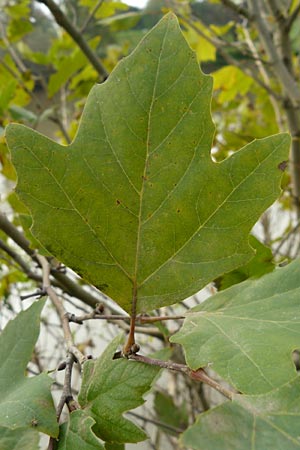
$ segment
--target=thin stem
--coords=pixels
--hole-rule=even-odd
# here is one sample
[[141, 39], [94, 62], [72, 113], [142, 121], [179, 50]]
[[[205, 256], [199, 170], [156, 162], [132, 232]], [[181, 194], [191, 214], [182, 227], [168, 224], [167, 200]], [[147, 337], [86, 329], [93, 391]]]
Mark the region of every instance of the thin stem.
[[226, 397], [232, 401], [234, 393], [232, 392], [209, 377], [203, 369], [193, 370], [187, 366], [183, 364], [175, 363], [171, 361], [163, 361], [147, 357], [142, 355], [136, 354], [127, 355], [129, 359], [147, 364], [156, 366], [170, 370], [179, 372], [183, 373], [193, 380], [199, 382], [203, 382], [207, 384], [211, 387], [219, 392]]
[[159, 421], [154, 419], [148, 418], [134, 412], [130, 411], [126, 413], [126, 414], [131, 416], [149, 423], [151, 423], [159, 427], [161, 427], [166, 429], [172, 432], [179, 434], [184, 432], [185, 430], [180, 428], [174, 427], [164, 422]]
[[98, 57], [91, 48], [83, 37], [81, 32], [71, 23], [67, 17], [59, 7], [53, 0], [37, 0], [41, 3], [45, 4], [51, 12], [55, 19], [58, 25], [60, 25], [71, 37], [74, 41], [80, 48], [102, 79], [106, 79], [108, 77], [108, 73], [106, 69]]
[[63, 306], [63, 304], [52, 287], [50, 283], [50, 265], [45, 257], [37, 254], [36, 256], [42, 268], [43, 274], [43, 290], [46, 292], [56, 309], [60, 319], [62, 325], [67, 351], [73, 355], [76, 360], [79, 364], [83, 364], [87, 359], [79, 350], [74, 344], [73, 338], [69, 324], [68, 315], [66, 311]]
[[101, 6], [103, 4], [104, 0], [98, 0], [98, 1], [92, 10], [90, 14], [87, 18], [86, 20], [80, 29], [80, 32], [83, 33], [87, 28], [97, 11]]

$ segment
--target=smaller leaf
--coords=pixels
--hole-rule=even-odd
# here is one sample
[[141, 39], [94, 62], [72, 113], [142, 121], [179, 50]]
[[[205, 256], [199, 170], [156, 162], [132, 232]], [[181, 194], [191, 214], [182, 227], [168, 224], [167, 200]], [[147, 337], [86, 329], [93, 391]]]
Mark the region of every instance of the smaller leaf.
[[23, 377], [28, 362], [31, 357], [35, 343], [39, 335], [40, 313], [45, 303], [44, 299], [32, 304], [32, 306], [25, 311], [20, 313], [14, 320], [10, 321], [0, 336], [0, 425], [9, 428], [14, 429], [27, 427], [32, 428], [50, 435], [56, 437], [58, 433], [58, 428], [55, 411], [50, 391], [50, 387], [53, 382], [53, 380], [45, 374], [30, 378]]
[[257, 394], [270, 391], [294, 378], [296, 372], [291, 353], [300, 346], [299, 333], [300, 315], [299, 306], [300, 284], [300, 261], [296, 260], [283, 268], [280, 268], [256, 280], [249, 280], [234, 286], [217, 294], [195, 308], [188, 313], [181, 330], [169, 340], [183, 345], [188, 365], [193, 369], [210, 365], [212, 369], [234, 386], [240, 391], [249, 394]]
[[60, 426], [60, 433], [58, 439], [58, 445], [55, 450], [71, 450], [69, 449], [78, 450], [104, 450], [103, 446], [99, 440], [95, 435], [92, 430], [92, 426], [95, 424], [95, 420], [89, 416], [87, 416], [85, 412], [81, 410], [76, 410], [70, 414], [69, 421], [65, 423]]
[[112, 358], [116, 348], [120, 345], [123, 337], [119, 336], [113, 340], [99, 359], [94, 361], [87, 361], [84, 366], [82, 386], [79, 396], [79, 401], [81, 405], [85, 410], [96, 422], [93, 428], [94, 433], [104, 441], [117, 443], [138, 442], [145, 440], [147, 436], [143, 430], [122, 416], [124, 412], [137, 407], [144, 403], [143, 395], [147, 393], [150, 389], [153, 381], [159, 372], [159, 368], [152, 366], [124, 359], [113, 360]]
[[185, 448], [196, 450], [231, 450], [252, 449], [259, 450], [274, 449], [295, 450], [300, 448], [299, 422], [300, 418], [300, 391], [299, 376], [291, 382], [265, 395], [249, 396], [238, 395], [233, 402], [227, 402], [199, 416], [195, 424], [182, 434], [181, 440]]

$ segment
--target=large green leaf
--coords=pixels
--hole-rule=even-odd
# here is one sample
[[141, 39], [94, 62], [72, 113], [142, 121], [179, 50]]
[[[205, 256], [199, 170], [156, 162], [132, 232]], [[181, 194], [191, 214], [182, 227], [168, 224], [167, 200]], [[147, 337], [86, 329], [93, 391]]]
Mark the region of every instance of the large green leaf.
[[93, 418], [87, 416], [85, 412], [81, 410], [77, 410], [69, 415], [69, 421], [65, 423], [60, 426], [60, 433], [58, 439], [58, 445], [56, 446], [56, 450], [104, 450], [103, 446], [95, 435], [91, 429], [95, 422]]
[[182, 442], [186, 448], [197, 450], [246, 450], [250, 449], [261, 450], [273, 449], [278, 450], [296, 450], [300, 448], [300, 435], [299, 431], [300, 411], [300, 389], [299, 376], [290, 383], [267, 394], [255, 396], [237, 396], [233, 402], [228, 402], [199, 416], [197, 422], [182, 434]]
[[0, 426], [6, 427], [13, 430], [19, 428], [32, 428], [55, 437], [58, 435], [58, 426], [50, 390], [53, 380], [45, 374], [29, 378], [24, 377], [24, 372], [33, 352], [34, 346], [39, 334], [40, 314], [45, 302], [44, 299], [36, 302], [24, 312], [19, 313], [17, 317], [9, 323], [1, 334], [0, 339]]
[[26, 450], [39, 450], [39, 433], [32, 429], [23, 429], [21, 428], [14, 430], [0, 426], [0, 446], [1, 450], [15, 450], [19, 449]]
[[137, 303], [137, 311], [144, 311], [177, 302], [192, 294], [218, 276], [246, 263], [254, 254], [248, 243], [249, 231], [260, 215], [278, 197], [281, 172], [279, 164], [287, 158], [290, 139], [286, 133], [255, 141], [220, 164], [213, 163], [210, 152], [214, 131], [210, 111], [212, 78], [201, 73], [194, 53], [186, 43], [174, 15], [168, 14], [146, 36], [131, 55], [121, 61], [105, 83], [95, 86], [90, 93], [77, 134], [71, 145], [63, 147], [32, 130], [21, 125], [11, 124], [7, 130], [7, 139], [18, 174], [18, 194], [33, 216], [33, 234], [50, 253], [109, 295], [128, 311]]
[[144, 431], [122, 416], [124, 412], [137, 407], [144, 403], [143, 395], [149, 391], [152, 383], [159, 372], [160, 368], [152, 366], [138, 363], [124, 359], [113, 360], [112, 358], [115, 350], [122, 341], [122, 336], [119, 336], [113, 340], [99, 359], [95, 361], [87, 361], [84, 365], [82, 387], [79, 396], [79, 402], [86, 412], [89, 415], [94, 419], [96, 423], [93, 427], [95, 434], [105, 441], [118, 443], [137, 442], [144, 440], [148, 437]]
[[210, 298], [187, 314], [183, 327], [170, 341], [183, 344], [188, 365], [193, 369], [209, 365], [215, 371], [240, 391], [251, 394], [256, 394], [270, 391], [295, 377], [295, 368], [292, 358], [292, 351], [300, 348], [300, 310], [299, 306], [300, 290], [300, 260], [296, 260], [284, 268], [280, 268], [271, 273], [255, 281], [249, 280], [234, 286]]

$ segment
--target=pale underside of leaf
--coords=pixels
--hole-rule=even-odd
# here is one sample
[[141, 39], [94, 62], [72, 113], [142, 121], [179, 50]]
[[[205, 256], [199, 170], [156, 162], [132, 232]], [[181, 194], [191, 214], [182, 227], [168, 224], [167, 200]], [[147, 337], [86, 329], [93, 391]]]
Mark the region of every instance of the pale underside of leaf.
[[300, 284], [300, 261], [296, 260], [285, 268], [281, 268], [255, 281], [247, 281], [219, 293], [191, 311], [188, 315], [181, 330], [170, 339], [174, 342], [180, 343], [184, 348], [188, 365], [194, 369], [208, 365], [240, 391], [251, 394], [267, 392], [295, 377], [295, 366], [292, 359], [292, 352], [300, 347], [300, 319], [299, 306]]
[[260, 450], [273, 449], [296, 450], [300, 448], [299, 420], [300, 416], [300, 393], [299, 376], [291, 382], [267, 394], [255, 396], [237, 396], [233, 402], [228, 402], [199, 416], [195, 424], [182, 434], [181, 440], [184, 446], [194, 450], [200, 450], [204, 448], [208, 450], [234, 450], [247, 449]]
[[11, 125], [7, 131], [7, 139], [19, 177], [17, 192], [33, 216], [33, 234], [48, 251], [111, 297], [130, 313], [134, 302], [138, 312], [177, 302], [194, 293], [214, 278], [247, 262], [253, 255], [247, 237], [251, 228], [261, 214], [278, 196], [281, 173], [277, 165], [288, 157], [289, 136], [283, 134], [253, 142], [221, 164], [212, 163], [210, 152], [214, 131], [210, 111], [212, 79], [201, 72], [193, 52], [185, 42], [174, 15], [169, 14], [146, 36], [132, 54], [121, 61], [105, 83], [94, 87], [90, 93], [76, 137], [71, 146], [63, 147], [23, 126]]

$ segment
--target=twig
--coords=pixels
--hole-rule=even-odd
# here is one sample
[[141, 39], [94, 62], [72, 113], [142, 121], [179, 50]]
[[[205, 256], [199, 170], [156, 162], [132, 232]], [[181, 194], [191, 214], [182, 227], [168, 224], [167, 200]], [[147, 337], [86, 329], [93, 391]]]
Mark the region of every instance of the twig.
[[61, 414], [65, 403], [67, 405], [70, 412], [71, 412], [77, 409], [80, 409], [80, 407], [73, 397], [72, 393], [71, 382], [73, 365], [75, 361], [74, 356], [75, 355], [69, 354], [66, 359], [64, 383], [63, 388], [62, 394], [56, 410], [57, 420], [59, 420]]
[[84, 32], [90, 23], [97, 11], [101, 6], [103, 4], [104, 0], [98, 0], [98, 1], [92, 10], [90, 14], [87, 18], [84, 23], [80, 29], [80, 32], [83, 33], [85, 33]]
[[179, 434], [184, 432], [186, 430], [179, 428], [178, 428], [164, 422], [146, 417], [131, 411], [128, 411], [126, 414], [136, 418], [145, 421], [143, 422], [148, 422], [160, 427], [164, 428], [172, 432]]
[[188, 367], [188, 366], [170, 361], [163, 361], [151, 358], [138, 354], [131, 354], [127, 355], [128, 359], [136, 361], [166, 369], [183, 373], [193, 380], [196, 381], [205, 383], [222, 394], [232, 401], [234, 393], [229, 390], [218, 383], [207, 375], [203, 369], [193, 370]]
[[300, 225], [300, 220], [298, 220], [296, 224], [283, 238], [279, 244], [273, 252], [273, 255], [274, 257], [278, 255], [280, 251], [280, 250], [286, 241], [299, 229]]
[[295, 80], [283, 62], [273, 41], [272, 37], [269, 33], [267, 25], [261, 14], [260, 10], [260, 6], [258, 0], [249, 0], [249, 4], [251, 8], [253, 15], [253, 20], [257, 27], [261, 41], [270, 60], [273, 64], [274, 70], [276, 71], [277, 77], [280, 82], [282, 87], [288, 96], [292, 104], [297, 107], [300, 103], [300, 91]]
[[253, 19], [250, 13], [247, 9], [242, 6], [237, 4], [231, 0], [221, 0], [222, 4], [227, 7], [229, 8], [236, 13], [245, 17], [249, 20]]
[[60, 25], [71, 37], [74, 41], [80, 48], [102, 79], [106, 79], [108, 77], [108, 73], [106, 69], [98, 57], [91, 48], [83, 37], [80, 31], [71, 23], [67, 17], [59, 7], [53, 0], [37, 0], [41, 3], [45, 4], [51, 12], [55, 19], [58, 25]]
[[272, 89], [261, 80], [257, 75], [257, 71], [255, 66], [255, 70], [246, 66], [243, 62], [239, 62], [238, 60], [233, 58], [228, 52], [224, 50], [224, 43], [219, 39], [213, 38], [208, 36], [194, 24], [193, 20], [190, 20], [183, 16], [179, 13], [177, 13], [177, 16], [201, 36], [211, 44], [217, 48], [220, 54], [225, 60], [229, 65], [233, 65], [237, 67], [244, 73], [250, 77], [267, 92], [271, 96], [278, 100], [282, 100], [280, 96]]
[[61, 301], [54, 290], [51, 286], [50, 281], [50, 265], [45, 257], [37, 254], [36, 257], [40, 264], [42, 268], [43, 274], [43, 289], [47, 294], [55, 307], [57, 311], [62, 325], [67, 351], [74, 356], [75, 360], [80, 364], [83, 364], [87, 358], [79, 350], [74, 344], [73, 338], [69, 324], [68, 315], [63, 306]]
[[289, 32], [300, 11], [300, 1], [299, 3], [296, 8], [295, 8], [293, 12], [287, 19], [285, 26], [286, 31]]
[[[74, 314], [68, 314], [68, 318], [70, 322], [74, 322], [81, 325], [84, 321], [93, 319], [112, 320], [121, 320], [128, 321], [130, 320], [130, 316], [123, 315], [103, 314], [96, 309], [90, 313], [79, 316], [75, 316]], [[136, 323], [146, 324], [149, 323], [153, 323], [161, 321], [174, 320], [184, 319], [186, 317], [180, 315], [176, 316], [145, 316], [141, 315], [136, 317]]]

